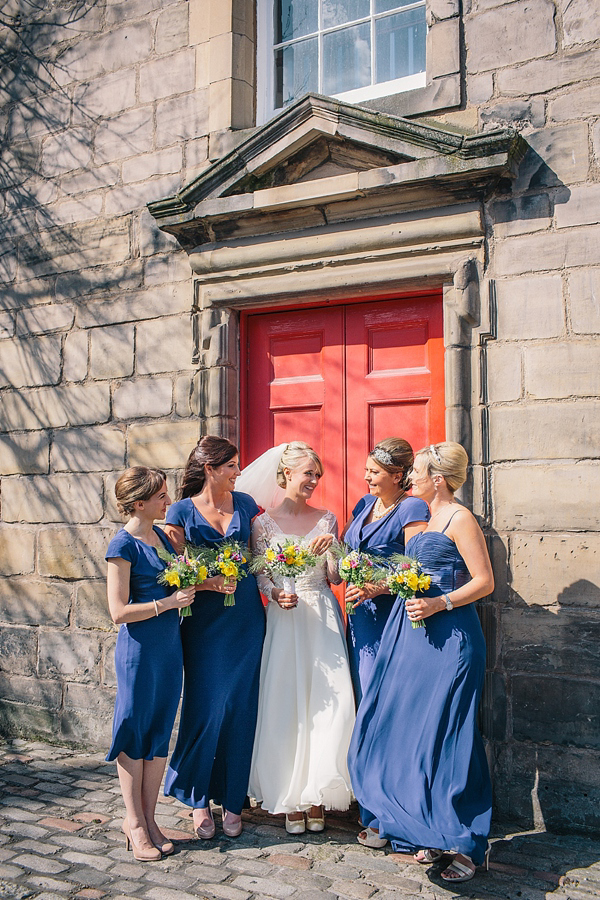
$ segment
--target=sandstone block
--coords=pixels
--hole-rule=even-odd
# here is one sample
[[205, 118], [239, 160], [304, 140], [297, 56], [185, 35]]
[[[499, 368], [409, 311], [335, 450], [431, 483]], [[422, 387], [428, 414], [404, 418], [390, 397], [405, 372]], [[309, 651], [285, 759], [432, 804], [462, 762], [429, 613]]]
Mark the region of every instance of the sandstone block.
[[87, 375], [88, 361], [88, 333], [84, 330], [76, 330], [71, 332], [66, 336], [63, 348], [63, 379], [66, 381], [83, 381]]
[[56, 388], [36, 391], [3, 392], [3, 414], [0, 423], [0, 429], [6, 432], [12, 429], [33, 429], [87, 424], [106, 421], [110, 414], [109, 399], [109, 386], [105, 384], [64, 385]]
[[139, 210], [137, 218], [139, 227], [137, 237], [139, 245], [140, 257], [148, 257], [161, 252], [161, 261], [163, 258], [162, 254], [166, 253], [169, 254], [180, 249], [174, 236], [168, 234], [160, 230], [155, 221], [151, 216], [147, 209]]
[[162, 54], [174, 51], [188, 44], [188, 3], [181, 3], [177, 5], [172, 5], [164, 12], [160, 14], [157, 23], [155, 43], [157, 53]]
[[64, 85], [74, 81], [87, 81], [105, 73], [132, 66], [136, 63], [147, 58], [151, 51], [153, 39], [153, 23], [149, 21], [128, 22], [124, 27], [110, 30], [99, 38], [92, 38], [79, 42], [68, 49], [61, 55], [60, 65], [55, 68], [54, 75], [59, 84]]
[[458, 18], [449, 18], [446, 20], [435, 23], [429, 28], [427, 38], [427, 59], [431, 62], [428, 66], [428, 78], [434, 78], [459, 72], [460, 67], [459, 22]]
[[[510, 14], [504, 7], [487, 11], [468, 18], [465, 23], [465, 35], [467, 47], [467, 68], [469, 73], [504, 67], [536, 57], [546, 56], [554, 51], [556, 46], [556, 38], [554, 24], [554, 6], [546, 0], [541, 0], [534, 6], [520, 1], [510, 4]], [[529, 39], [532, 33], [536, 35], [535, 43]]]
[[48, 215], [52, 216], [54, 224], [59, 225], [72, 224], [98, 218], [101, 214], [104, 201], [103, 193], [93, 194], [89, 193], [83, 198], [47, 206], [44, 211], [38, 214], [38, 219], [42, 227]]
[[172, 285], [176, 282], [186, 282], [190, 309], [192, 305], [193, 289], [191, 282], [191, 270], [187, 253], [171, 253], [167, 256], [161, 255], [147, 260], [145, 281], [147, 285], [152, 286], [161, 284]]
[[101, 293], [105, 294], [117, 288], [119, 292], [139, 288], [143, 281], [143, 272], [141, 260], [136, 259], [125, 262], [121, 265], [116, 264], [75, 272], [69, 272], [58, 276], [56, 280], [56, 296], [57, 300], [76, 298], [80, 302], [83, 296]]
[[499, 280], [496, 284], [498, 303], [498, 335], [501, 340], [520, 340], [558, 337], [562, 335], [565, 329], [562, 292], [562, 281], [559, 275], [524, 277], [516, 279]]
[[541, 344], [524, 348], [525, 393], [537, 399], [558, 398], [573, 396], [597, 396], [600, 392], [600, 348], [594, 342], [574, 341], [547, 345]]
[[0, 387], [10, 386], [17, 387], [34, 386], [56, 384], [60, 378], [61, 335], [51, 335], [27, 339], [15, 338], [2, 342], [2, 367], [0, 371]]
[[117, 116], [113, 116], [98, 127], [95, 140], [95, 160], [100, 163], [110, 162], [142, 154], [152, 147], [153, 129], [152, 109], [148, 106], [125, 111]]
[[170, 421], [147, 425], [131, 425], [128, 431], [128, 457], [130, 465], [144, 465], [170, 469], [184, 466], [190, 453], [194, 448], [199, 438], [199, 422], [193, 421]]
[[558, 744], [586, 748], [600, 749], [599, 709], [600, 697], [600, 687], [588, 679], [560, 677], [551, 677], [528, 675], [513, 675], [512, 680], [513, 710], [513, 734], [516, 740], [540, 742], [551, 741]]
[[55, 136], [48, 137], [43, 143], [42, 154], [42, 173], [48, 177], [55, 177], [77, 169], [87, 168], [90, 164], [92, 156], [92, 133], [90, 128], [79, 126]]
[[47, 709], [59, 709], [62, 703], [62, 687], [60, 683], [49, 680], [41, 680], [37, 678], [15, 675], [7, 676], [3, 674], [0, 677], [0, 696], [6, 701], [18, 702], [36, 706], [41, 706]]
[[600, 226], [588, 226], [584, 228], [566, 230], [555, 233], [543, 233], [510, 238], [498, 243], [494, 253], [494, 268], [498, 276], [559, 269], [563, 267], [590, 265], [600, 262]]
[[548, 464], [540, 466], [517, 464], [495, 467], [493, 475], [494, 527], [500, 531], [563, 531], [567, 529], [598, 531], [598, 519], [594, 504], [590, 504], [589, 498], [595, 496], [600, 487], [600, 467], [584, 462], [574, 464]]
[[1, 626], [0, 631], [0, 671], [16, 675], [32, 675], [36, 674], [37, 654], [37, 630], [25, 627], [9, 626]]
[[77, 628], [104, 631], [111, 631], [115, 629], [109, 614], [106, 592], [106, 580], [82, 582], [78, 585], [75, 606], [74, 623]]
[[527, 140], [531, 147], [520, 167], [515, 183], [515, 190], [519, 191], [535, 187], [569, 185], [586, 180], [589, 166], [588, 128], [585, 122], [571, 125], [560, 126], [538, 130], [527, 135]]
[[223, 415], [225, 411], [231, 409], [231, 404], [239, 389], [237, 372], [232, 367], [219, 367], [201, 370], [194, 379], [194, 386], [191, 401], [192, 409], [195, 415], [206, 417], [213, 417]]
[[511, 538], [512, 590], [529, 605], [549, 606], [558, 604], [562, 607], [581, 606], [600, 609], [600, 600], [597, 587], [600, 582], [600, 536], [596, 534], [517, 534]]
[[580, 44], [585, 44], [600, 38], [600, 24], [593, 8], [584, 0], [559, 0], [558, 7], [561, 13], [564, 32], [564, 46], [569, 47]]
[[113, 186], [118, 182], [120, 175], [120, 167], [115, 164], [108, 164], [104, 166], [98, 166], [92, 169], [61, 177], [61, 190], [67, 195], [71, 195], [91, 191], [95, 191], [99, 189]]
[[71, 606], [71, 589], [69, 585], [15, 577], [0, 579], [0, 621], [8, 624], [54, 626], [63, 627], [68, 625]]
[[124, 463], [125, 443], [125, 433], [117, 428], [110, 428], [106, 425], [81, 429], [62, 430], [56, 433], [51, 451], [52, 466], [55, 471], [78, 472], [87, 472], [104, 471], [122, 467]]
[[206, 5], [200, 0], [193, 0], [189, 4], [189, 41], [191, 45], [208, 41], [210, 36], [209, 21], [209, 17], [206, 13]]
[[502, 343], [490, 343], [487, 348], [488, 362], [488, 396], [491, 403], [518, 400], [522, 394], [522, 353], [520, 347], [512, 344]]
[[50, 527], [40, 529], [38, 539], [38, 570], [41, 575], [69, 579], [79, 579], [105, 577], [105, 565], [104, 556], [108, 543], [117, 531], [116, 527], [88, 526], [83, 525], [78, 527]]
[[108, 223], [104, 221], [65, 226], [50, 233], [39, 233], [30, 238], [25, 237], [20, 245], [23, 258], [22, 268], [28, 278], [35, 278], [56, 273], [58, 266], [63, 272], [76, 271], [81, 272], [93, 266], [106, 266], [126, 260], [130, 254], [129, 222], [124, 219], [120, 221]]
[[487, 102], [492, 97], [494, 89], [493, 80], [493, 76], [491, 72], [487, 72], [477, 75], [473, 75], [469, 77], [467, 87], [469, 104], [478, 105]]
[[112, 635], [103, 640], [102, 653], [102, 664], [101, 683], [111, 687], [116, 687], [116, 676], [114, 666], [114, 650], [116, 639], [116, 635]]
[[60, 722], [59, 713], [42, 708], [10, 701], [0, 701], [0, 728], [5, 735], [18, 735], [29, 739], [38, 737], [54, 739], [60, 732]]
[[507, 609], [502, 613], [503, 661], [505, 669], [512, 672], [534, 672], [538, 674], [555, 674], [564, 673], [586, 677], [599, 678], [600, 666], [597, 650], [600, 633], [600, 616], [588, 610], [554, 608], [546, 609], [539, 606], [529, 608]]
[[133, 291], [116, 300], [110, 301], [91, 301], [81, 304], [77, 313], [79, 327], [89, 327], [107, 325], [118, 322], [137, 322], [141, 320], [155, 319], [165, 315], [166, 309], [172, 314], [176, 312], [189, 312], [191, 308], [191, 295], [189, 285], [180, 283], [144, 291]]
[[600, 184], [587, 184], [570, 188], [570, 195], [566, 203], [557, 203], [555, 207], [556, 224], [558, 228], [580, 225], [600, 223]]
[[33, 530], [17, 526], [1, 524], [0, 529], [0, 558], [2, 562], [2, 575], [7, 576], [32, 573], [34, 569], [34, 558], [35, 534]]
[[84, 742], [88, 745], [106, 747], [110, 746], [112, 725], [112, 715], [103, 716], [82, 710], [70, 709], [64, 709], [60, 715], [60, 724], [57, 729], [57, 733], [66, 741]]
[[548, 102], [548, 117], [550, 121], [559, 122], [586, 118], [596, 115], [598, 110], [598, 94], [596, 84], [592, 83], [572, 89], [567, 93]]
[[192, 344], [192, 335], [191, 322], [189, 316], [171, 316], [163, 318], [159, 321], [149, 321], [138, 323], [136, 338], [136, 366], [138, 374], [155, 374], [163, 372], [179, 371], [191, 368]]
[[14, 315], [10, 313], [2, 313], [0, 316], [0, 340], [3, 340], [7, 338], [11, 338], [15, 332], [15, 322]]
[[94, 118], [99, 117], [111, 116], [135, 105], [136, 100], [135, 95], [136, 73], [135, 68], [129, 68], [95, 79], [77, 87], [74, 92], [74, 102], [75, 108]]
[[431, 0], [428, 4], [428, 11], [433, 20], [443, 20], [459, 15], [459, 5], [458, 0]]
[[517, 234], [527, 233], [549, 228], [551, 221], [550, 202], [547, 194], [538, 194], [536, 195], [505, 201], [500, 201], [493, 204], [491, 214], [495, 236], [502, 238]]
[[579, 269], [569, 273], [570, 308], [571, 312], [571, 323], [573, 331], [580, 334], [594, 334], [600, 332], [600, 304], [597, 300], [600, 296], [600, 269]]
[[112, 718], [114, 707], [114, 692], [100, 687], [96, 684], [88, 684], [73, 682], [68, 682], [65, 689], [64, 704], [65, 709], [74, 709], [85, 710], [95, 716]]
[[176, 377], [174, 385], [174, 393], [175, 411], [177, 415], [183, 418], [187, 418], [191, 417], [192, 413], [190, 401], [192, 390], [192, 378], [188, 375]]
[[39, 631], [39, 652], [38, 673], [43, 676], [67, 676], [75, 679], [88, 680], [92, 679], [97, 682], [100, 651], [98, 640], [95, 636], [77, 632]]
[[[539, 403], [491, 408], [490, 413], [490, 449], [492, 460], [532, 459], [563, 459], [595, 456], [594, 448], [600, 443], [600, 404], [594, 400], [562, 403]], [[552, 433], [552, 441], [547, 439]]]
[[133, 358], [134, 350], [134, 325], [116, 325], [103, 328], [99, 328], [91, 330], [91, 359], [90, 370], [92, 377], [99, 379], [124, 377], [132, 374], [134, 362]]
[[110, 521], [122, 525], [124, 521], [123, 516], [118, 512], [114, 490], [115, 484], [122, 471], [108, 473], [104, 476], [105, 488], [104, 487], [105, 507], [105, 518]]
[[197, 90], [192, 93], [157, 103], [157, 117], [156, 140], [157, 147], [162, 147], [182, 141], [201, 137], [208, 134], [208, 89]]
[[96, 475], [69, 475], [32, 476], [22, 477], [13, 476], [3, 479], [3, 519], [8, 522], [48, 523], [53, 522], [86, 523], [98, 521], [102, 516], [102, 478]]
[[191, 48], [186, 48], [140, 66], [140, 100], [143, 104], [176, 94], [183, 94], [195, 89], [195, 51]]
[[596, 50], [588, 50], [582, 53], [572, 54], [561, 59], [553, 58], [535, 60], [518, 67], [508, 67], [497, 72], [496, 77], [499, 90], [502, 95], [511, 94], [521, 96], [525, 90], [529, 94], [543, 93], [560, 87], [598, 76], [600, 72], [600, 53]]
[[158, 418], [171, 415], [173, 388], [170, 378], [151, 378], [141, 380], [130, 381], [120, 384], [115, 390], [113, 396], [113, 412], [115, 417], [123, 419], [146, 417]]
[[21, 336], [25, 335], [67, 330], [72, 326], [74, 319], [74, 308], [68, 304], [56, 305], [37, 307], [21, 311], [17, 315], [17, 334]]
[[123, 163], [123, 183], [142, 181], [158, 175], [181, 173], [182, 163], [182, 147], [172, 147], [167, 149], [141, 155]]
[[0, 436], [0, 475], [27, 474], [36, 474], [49, 472], [49, 436], [45, 433], [37, 432], [12, 433]]

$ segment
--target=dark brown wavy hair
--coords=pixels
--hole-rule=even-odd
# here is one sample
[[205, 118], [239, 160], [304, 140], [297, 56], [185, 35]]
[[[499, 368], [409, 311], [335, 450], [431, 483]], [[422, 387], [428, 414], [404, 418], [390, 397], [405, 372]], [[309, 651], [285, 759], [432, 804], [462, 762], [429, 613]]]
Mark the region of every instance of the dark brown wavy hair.
[[[402, 479], [400, 485], [404, 490], [408, 490], [411, 484], [408, 474], [413, 466], [414, 458], [413, 450], [410, 444], [404, 439], [391, 437], [378, 442], [373, 450], [370, 454], [380, 467], [390, 474], [402, 474]], [[385, 463], [375, 455], [377, 450], [383, 451], [383, 454], [387, 454], [391, 459], [391, 463]]]
[[218, 467], [230, 461], [234, 456], [238, 455], [238, 448], [227, 439], [211, 435], [207, 435], [200, 439], [188, 459], [185, 469], [179, 495], [179, 499], [187, 498], [198, 494], [204, 486], [206, 478], [205, 466]]

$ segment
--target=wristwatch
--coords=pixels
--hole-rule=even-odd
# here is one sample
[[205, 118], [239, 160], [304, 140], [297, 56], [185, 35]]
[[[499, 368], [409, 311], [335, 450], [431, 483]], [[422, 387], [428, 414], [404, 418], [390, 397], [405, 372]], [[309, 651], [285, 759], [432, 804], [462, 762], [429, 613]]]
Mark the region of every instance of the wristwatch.
[[447, 611], [451, 611], [454, 607], [452, 602], [446, 593], [442, 597], [442, 598], [445, 602], [445, 607]]

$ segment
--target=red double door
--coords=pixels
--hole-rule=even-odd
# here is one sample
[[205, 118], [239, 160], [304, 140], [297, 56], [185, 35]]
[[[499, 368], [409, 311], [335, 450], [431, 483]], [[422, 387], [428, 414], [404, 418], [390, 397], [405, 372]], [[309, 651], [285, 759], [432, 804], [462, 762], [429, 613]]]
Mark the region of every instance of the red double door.
[[245, 320], [242, 363], [244, 374], [241, 402], [242, 422], [242, 463], [246, 464], [273, 445], [296, 439], [308, 442], [321, 456], [326, 470], [313, 502], [334, 511], [341, 526], [359, 498], [367, 491], [363, 478], [366, 457], [377, 441], [390, 436], [407, 438], [415, 450], [429, 443], [444, 439], [444, 381], [442, 303], [440, 294], [363, 303], [249, 314]]

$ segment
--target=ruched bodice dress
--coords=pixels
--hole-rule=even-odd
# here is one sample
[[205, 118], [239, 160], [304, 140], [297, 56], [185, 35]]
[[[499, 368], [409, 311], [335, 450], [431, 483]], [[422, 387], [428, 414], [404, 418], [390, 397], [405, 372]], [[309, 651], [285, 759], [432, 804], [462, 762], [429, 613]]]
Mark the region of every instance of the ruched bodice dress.
[[[170, 609], [150, 618], [120, 626], [115, 647], [115, 668], [117, 684], [111, 747], [106, 759], [113, 760], [122, 752], [132, 759], [148, 759], [167, 756], [170, 738], [180, 698], [182, 681], [182, 651], [179, 626], [179, 612], [175, 609]], [[157, 583], [157, 577], [166, 566], [159, 557], [156, 548], [134, 537], [122, 528], [110, 542], [106, 554], [106, 560], [120, 558], [131, 563], [129, 603], [149, 602], [169, 596], [173, 589]], [[155, 526], [154, 531], [170, 553], [175, 552], [165, 534]]]
[[[340, 610], [326, 578], [326, 558], [322, 555], [317, 564], [296, 579], [297, 607], [284, 610], [272, 599], [267, 606], [267, 630], [261, 667], [259, 711], [250, 780], [250, 793], [271, 813], [292, 812], [323, 804], [328, 809], [347, 809], [352, 798], [346, 758], [355, 717], [353, 695]], [[256, 550], [262, 554], [271, 540], [283, 540], [286, 536], [267, 512], [254, 522]], [[338, 533], [335, 517], [328, 511], [306, 537], [306, 541], [323, 533]], [[258, 576], [260, 588], [269, 596], [272, 585], [264, 576]], [[277, 586], [282, 587], [282, 579], [276, 579]]]
[[[224, 593], [197, 591], [191, 616], [184, 618], [181, 627], [185, 680], [178, 739], [166, 774], [165, 791], [191, 807], [206, 808], [211, 799], [234, 814], [240, 813], [246, 799], [257, 712], [260, 661], [265, 629], [265, 615], [254, 575], [247, 575], [236, 586], [234, 606], [224, 607]], [[260, 511], [253, 499], [244, 493], [233, 492], [234, 513], [225, 536], [208, 523], [189, 497], [174, 504], [168, 509], [167, 522], [184, 528], [185, 540], [197, 546], [217, 547], [225, 538], [248, 544], [252, 518]]]
[[[402, 600], [397, 601], [388, 621], [373, 670], [359, 710], [349, 753], [349, 765], [354, 791], [363, 808], [363, 823], [379, 830], [380, 835], [389, 838], [395, 851], [435, 848], [466, 854], [478, 865], [483, 862], [491, 820], [491, 786], [485, 751], [476, 720], [485, 671], [485, 642], [474, 603], [435, 614], [425, 619], [425, 627], [412, 628]], [[434, 597], [458, 588], [471, 578], [455, 543], [443, 533], [426, 531], [413, 537], [407, 544], [407, 553], [418, 558], [424, 571], [432, 576], [432, 584], [427, 594]]]
[[[430, 514], [427, 504], [419, 498], [407, 497], [388, 515], [378, 520], [365, 524], [377, 498], [372, 495], [365, 495], [353, 509], [353, 519], [346, 532], [344, 542], [354, 549], [386, 558], [396, 553], [405, 553], [403, 528], [408, 524], [419, 521], [429, 522]], [[387, 593], [366, 600], [348, 617], [347, 636], [349, 659], [356, 704], [360, 702], [378, 650], [383, 630], [393, 607], [394, 598]]]

